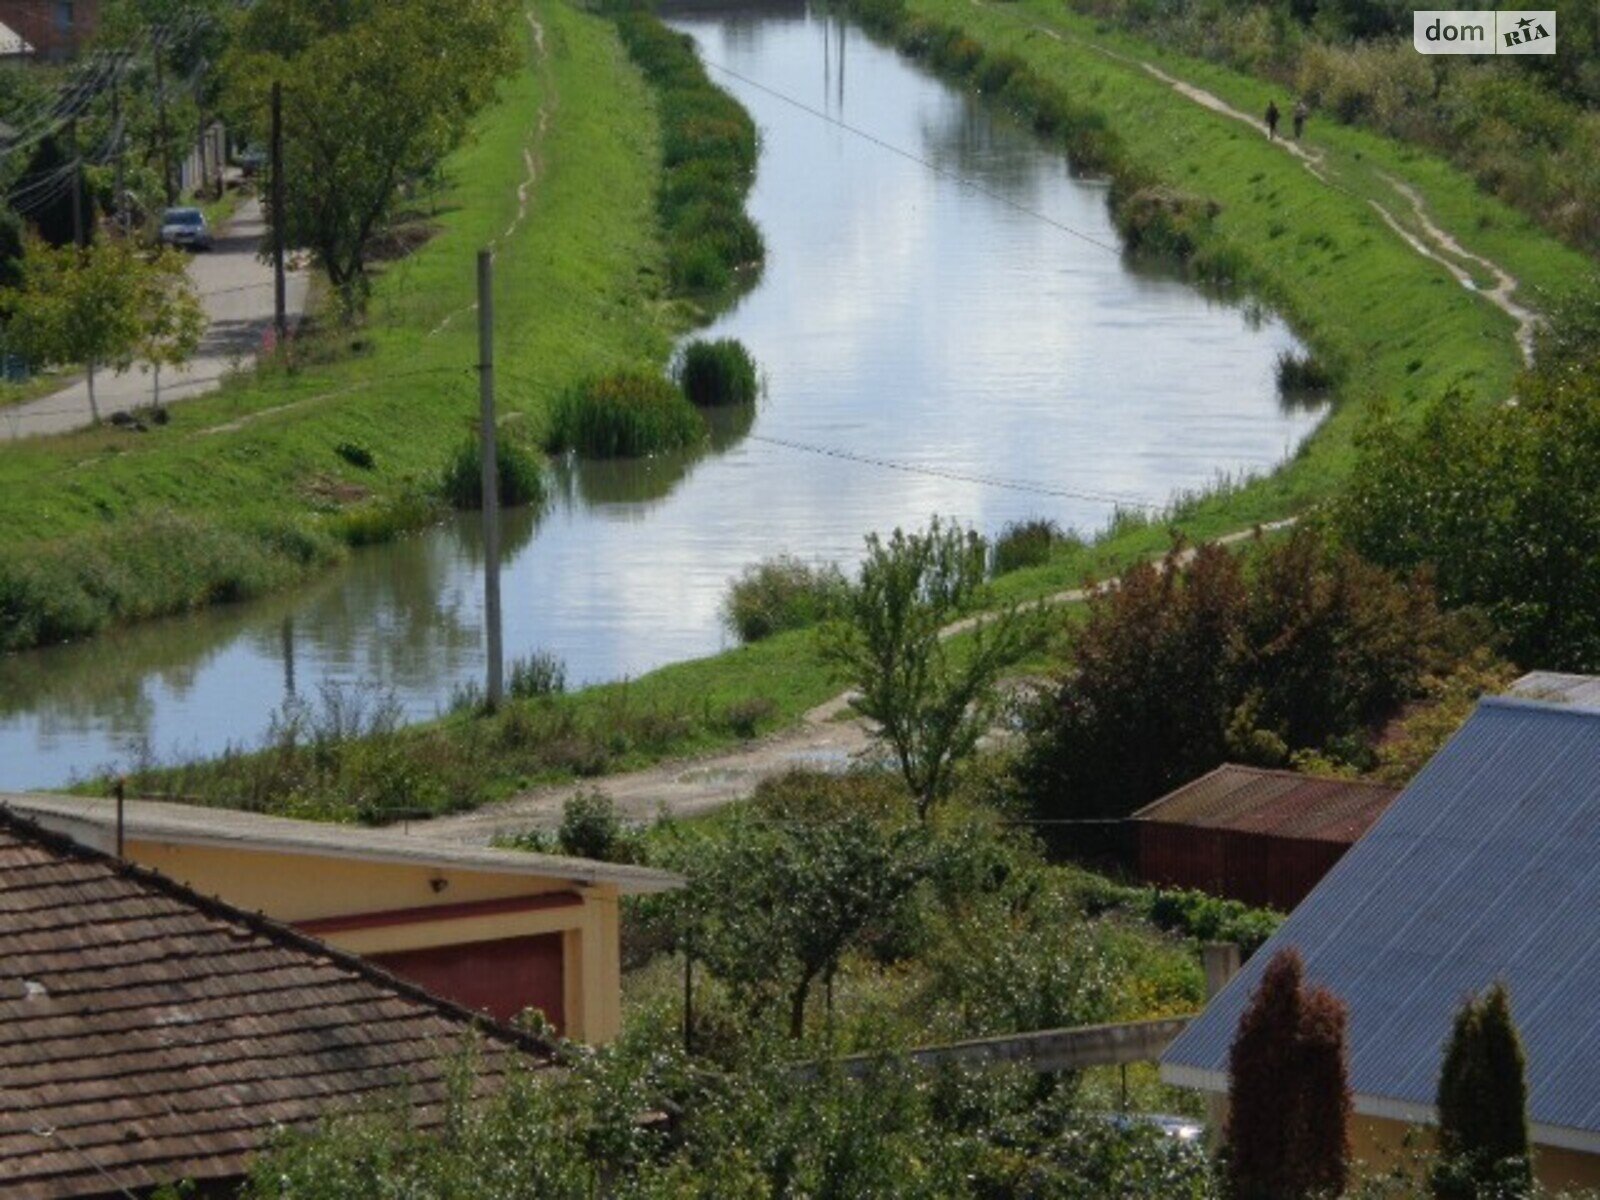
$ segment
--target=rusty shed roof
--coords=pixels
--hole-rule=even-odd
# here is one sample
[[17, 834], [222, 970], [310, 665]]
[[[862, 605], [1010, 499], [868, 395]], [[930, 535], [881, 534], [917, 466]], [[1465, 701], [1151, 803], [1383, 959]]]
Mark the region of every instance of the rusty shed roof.
[[1399, 793], [1398, 788], [1356, 780], [1313, 777], [1292, 772], [1226, 764], [1179, 788], [1135, 813], [1133, 819], [1157, 823], [1350, 844], [1360, 838]]
[[0, 1192], [9, 1200], [39, 1200], [123, 1194], [184, 1177], [201, 1181], [237, 1177], [277, 1127], [299, 1125], [404, 1084], [423, 1124], [436, 1117], [452, 1052], [471, 1029], [481, 1030], [485, 1084], [491, 1086], [517, 1051], [545, 1063], [548, 1051], [534, 1039], [496, 1025], [285, 927], [198, 895], [152, 872], [129, 866], [0, 809]]

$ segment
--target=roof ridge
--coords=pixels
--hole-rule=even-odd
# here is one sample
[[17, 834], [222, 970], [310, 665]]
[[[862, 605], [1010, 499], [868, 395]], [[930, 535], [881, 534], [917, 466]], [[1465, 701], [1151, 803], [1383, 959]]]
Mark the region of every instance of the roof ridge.
[[431, 993], [382, 969], [371, 961], [325, 943], [286, 924], [205, 895], [161, 873], [85, 845], [52, 830], [0, 803], [0, 825], [30, 842], [65, 857], [106, 867], [115, 875], [160, 892], [218, 920], [241, 925], [275, 943], [325, 958], [379, 985], [511, 1046], [555, 1062], [562, 1056], [559, 1048], [543, 1037], [493, 1019]]
[[1600, 720], [1600, 708], [1588, 705], [1514, 695], [1498, 694], [1481, 696], [1473, 715], [1485, 708], [1500, 708], [1528, 710], [1591, 720]]

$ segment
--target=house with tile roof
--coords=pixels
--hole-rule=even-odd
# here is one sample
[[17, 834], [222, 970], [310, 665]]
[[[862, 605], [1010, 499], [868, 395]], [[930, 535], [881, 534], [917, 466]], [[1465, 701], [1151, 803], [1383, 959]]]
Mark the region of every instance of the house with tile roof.
[[1133, 813], [1139, 875], [1158, 886], [1196, 889], [1249, 904], [1286, 910], [1296, 906], [1384, 811], [1400, 789], [1362, 780], [1316, 777], [1289, 771], [1225, 764]]
[[82, 1200], [141, 1195], [166, 1182], [194, 1180], [202, 1195], [221, 1194], [279, 1129], [310, 1125], [328, 1114], [377, 1100], [402, 1088], [419, 1128], [437, 1121], [454, 1060], [470, 1038], [480, 1066], [476, 1087], [491, 1088], [519, 1061], [532, 1070], [548, 1069], [552, 1052], [544, 1041], [438, 998], [371, 963], [286, 926], [206, 897], [161, 875], [82, 845], [0, 808], [0, 1195], [9, 1200]]
[[65, 795], [0, 795], [0, 804], [64, 835], [144, 866], [229, 904], [284, 922], [473, 1010], [505, 1022], [526, 1009], [538, 1009], [562, 1036], [599, 1044], [616, 1036], [621, 1022], [620, 903], [622, 897], [681, 887], [678, 875], [642, 867], [448, 842], [428, 835], [426, 822], [405, 828], [374, 828], [290, 819], [228, 809], [131, 799], [119, 807], [113, 800]]
[[1531, 1130], [1539, 1178], [1550, 1186], [1600, 1186], [1600, 709], [1493, 697], [1482, 701], [1471, 717], [1161, 1058], [1164, 1080], [1225, 1097], [1229, 1050], [1239, 1018], [1266, 964], [1280, 948], [1295, 947], [1303, 957], [1309, 982], [1330, 988], [1348, 1007], [1349, 1076], [1354, 1096], [1354, 1152], [1374, 1168], [1389, 1166], [1408, 1130], [1437, 1125], [1436, 1086], [1453, 1016], [1464, 1000], [1500, 980], [1506, 984], [1526, 1052]]

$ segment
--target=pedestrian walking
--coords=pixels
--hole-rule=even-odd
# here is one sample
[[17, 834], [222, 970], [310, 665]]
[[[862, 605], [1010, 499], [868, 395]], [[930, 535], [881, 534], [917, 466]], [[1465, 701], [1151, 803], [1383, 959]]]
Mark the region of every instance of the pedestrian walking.
[[1280, 119], [1280, 112], [1274, 100], [1270, 100], [1265, 115], [1266, 122], [1268, 129], [1269, 140], [1275, 139], [1277, 127]]
[[1304, 99], [1298, 101], [1293, 112], [1293, 131], [1295, 140], [1300, 141], [1309, 111]]

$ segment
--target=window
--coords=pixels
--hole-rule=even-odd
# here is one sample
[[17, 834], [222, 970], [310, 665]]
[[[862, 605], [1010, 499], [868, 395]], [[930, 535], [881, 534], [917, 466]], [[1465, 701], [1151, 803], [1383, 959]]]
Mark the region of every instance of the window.
[[60, 32], [69, 32], [73, 30], [75, 23], [75, 6], [72, 0], [57, 0], [54, 9], [56, 30]]

